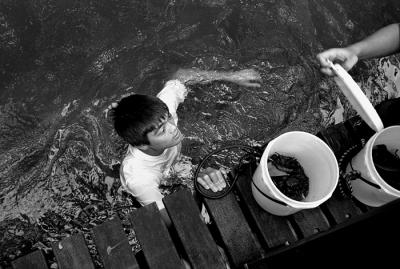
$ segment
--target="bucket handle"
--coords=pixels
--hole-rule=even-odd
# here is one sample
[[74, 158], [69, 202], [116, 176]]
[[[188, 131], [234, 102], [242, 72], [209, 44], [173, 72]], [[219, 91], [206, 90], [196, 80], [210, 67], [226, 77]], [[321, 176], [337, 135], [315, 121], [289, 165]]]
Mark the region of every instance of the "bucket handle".
[[[339, 161], [340, 175], [341, 180], [339, 185], [341, 192], [343, 196], [351, 196], [353, 191], [350, 181], [354, 180], [359, 179], [370, 186], [380, 190], [381, 188], [380, 186], [362, 177], [360, 171], [354, 169], [352, 163], [352, 159], [365, 145], [365, 141], [363, 138], [360, 143], [353, 146], [344, 152]], [[346, 165], [349, 164], [352, 171], [346, 172]]]
[[361, 176], [361, 173], [357, 170], [354, 169], [352, 165], [352, 163], [350, 160], [350, 169], [351, 167], [352, 171], [350, 171], [346, 178], [349, 178], [349, 180], [354, 180], [359, 179], [363, 181], [365, 183], [375, 188], [380, 189], [382, 188], [379, 185], [372, 182], [368, 180]]
[[272, 197], [271, 197], [264, 192], [257, 186], [253, 180], [252, 179], [252, 183], [257, 190], [265, 197], [274, 202], [284, 206], [288, 206], [287, 204], [283, 202]]

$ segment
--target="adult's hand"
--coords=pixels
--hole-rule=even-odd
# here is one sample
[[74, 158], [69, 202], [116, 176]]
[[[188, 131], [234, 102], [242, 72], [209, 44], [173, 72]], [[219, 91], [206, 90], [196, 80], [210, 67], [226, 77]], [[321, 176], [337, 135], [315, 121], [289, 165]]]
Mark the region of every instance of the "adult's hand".
[[334, 76], [334, 74], [329, 64], [329, 61], [334, 63], [338, 63], [341, 64], [344, 69], [348, 71], [349, 70], [357, 63], [358, 59], [358, 57], [355, 52], [348, 48], [333, 48], [325, 51], [317, 55], [317, 58], [321, 66], [321, 72], [325, 74], [330, 76]]
[[200, 184], [206, 189], [210, 189], [214, 192], [220, 191], [226, 187], [226, 183], [225, 179], [227, 176], [227, 172], [223, 169], [222, 168], [218, 170], [210, 167], [207, 168], [199, 173], [199, 175], [197, 179], [199, 184]]

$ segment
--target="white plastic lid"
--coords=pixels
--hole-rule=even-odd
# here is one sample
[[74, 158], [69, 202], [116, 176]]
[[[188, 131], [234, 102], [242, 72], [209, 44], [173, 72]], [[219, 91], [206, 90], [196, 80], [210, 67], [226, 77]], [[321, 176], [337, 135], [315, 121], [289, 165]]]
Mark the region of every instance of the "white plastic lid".
[[378, 132], [384, 128], [383, 124], [378, 114], [373, 106], [366, 96], [362, 91], [358, 85], [341, 65], [331, 63], [331, 67], [336, 75], [334, 79], [337, 84], [350, 103], [353, 107], [358, 113], [365, 122], [374, 130]]

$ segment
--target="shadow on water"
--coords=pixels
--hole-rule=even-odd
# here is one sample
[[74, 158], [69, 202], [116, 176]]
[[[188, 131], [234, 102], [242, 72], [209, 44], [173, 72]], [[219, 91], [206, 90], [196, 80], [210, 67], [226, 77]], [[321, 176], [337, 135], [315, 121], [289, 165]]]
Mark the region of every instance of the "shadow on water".
[[[97, 265], [101, 266], [89, 231], [95, 225], [116, 214], [129, 226], [126, 213], [138, 206], [130, 197], [121, 191], [118, 176], [119, 162], [127, 147], [114, 133], [106, 112], [107, 105], [127, 94], [136, 93], [156, 94], [174, 70], [180, 67], [195, 67], [210, 70], [236, 70], [244, 68], [253, 68], [259, 71], [263, 80], [262, 88], [254, 89], [218, 82], [208, 85], [194, 86], [186, 101], [179, 109], [180, 127], [186, 138], [183, 143], [183, 168], [190, 170], [206, 153], [228, 141], [240, 141], [250, 144], [261, 144], [280, 133], [292, 130], [302, 130], [314, 133], [321, 128], [354, 114], [331, 81], [320, 75], [315, 59], [316, 54], [326, 48], [345, 45], [360, 39], [387, 24], [399, 21], [400, 4], [395, 1], [327, 1], [264, 0], [238, 1], [231, 0], [169, 1], [148, 0], [78, 1], [31, 0], [19, 1], [1, 0], [0, 5], [0, 235], [0, 266], [7, 267], [10, 261], [37, 248], [42, 248], [51, 261], [50, 243], [78, 231], [83, 231]], [[353, 70], [354, 74], [374, 103], [397, 96], [399, 58], [393, 57], [362, 62]], [[181, 187], [192, 188], [190, 173], [183, 178], [175, 177], [161, 189], [167, 194]], [[129, 237], [134, 252], [141, 249], [131, 231]]]

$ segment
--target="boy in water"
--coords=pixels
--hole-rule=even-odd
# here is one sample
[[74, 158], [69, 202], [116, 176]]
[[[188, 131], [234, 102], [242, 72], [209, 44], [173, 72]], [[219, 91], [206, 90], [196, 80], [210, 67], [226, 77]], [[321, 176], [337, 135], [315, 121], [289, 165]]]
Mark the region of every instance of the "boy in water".
[[[158, 94], [157, 97], [145, 95], [134, 94], [124, 98], [117, 104], [112, 104], [112, 112], [115, 130], [129, 145], [126, 155], [121, 164], [120, 175], [122, 185], [125, 190], [134, 196], [142, 206], [156, 202], [162, 216], [169, 226], [170, 222], [162, 201], [163, 196], [160, 191], [159, 187], [162, 180], [168, 180], [169, 173], [180, 153], [182, 141], [184, 137], [177, 126], [178, 121], [177, 110], [179, 104], [183, 102], [188, 93], [186, 86], [199, 83], [203, 84], [218, 80], [226, 81], [249, 87], [259, 87], [260, 75], [255, 71], [250, 69], [234, 72], [203, 71], [196, 69], [179, 69], [172, 77]], [[225, 171], [211, 168], [206, 168], [197, 181], [205, 188], [215, 192], [223, 189], [226, 185], [225, 180]]]

